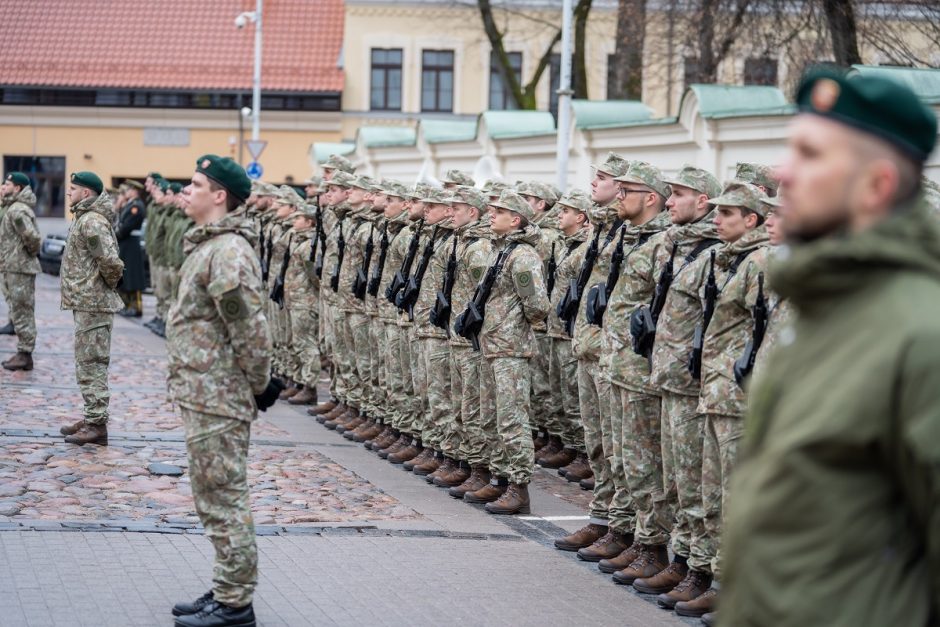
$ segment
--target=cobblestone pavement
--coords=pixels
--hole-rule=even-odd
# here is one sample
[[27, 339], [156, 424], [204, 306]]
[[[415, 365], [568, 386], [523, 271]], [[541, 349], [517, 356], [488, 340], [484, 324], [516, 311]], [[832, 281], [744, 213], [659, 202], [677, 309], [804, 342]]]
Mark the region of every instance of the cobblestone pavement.
[[[537, 471], [532, 487], [533, 516], [495, 517], [457, 500], [317, 424], [300, 409], [280, 402], [252, 426], [249, 480], [260, 551], [260, 579], [255, 602], [259, 625], [577, 625], [690, 625], [659, 609], [649, 599], [612, 583], [593, 566], [552, 548], [554, 537], [584, 525], [589, 494], [550, 471]], [[0, 625], [170, 625], [172, 603], [197, 596], [210, 586], [212, 547], [203, 535], [191, 501], [182, 425], [165, 396], [165, 352], [163, 342], [135, 321], [116, 319], [112, 346], [110, 447], [65, 445], [57, 428], [80, 417], [81, 399], [74, 381], [71, 313], [58, 311], [58, 279], [41, 275], [37, 287], [39, 337], [35, 357], [36, 369], [28, 373], [0, 372], [0, 565]], [[13, 352], [16, 338], [0, 335], [0, 355]], [[5, 307], [0, 303], [0, 325], [5, 321]]]

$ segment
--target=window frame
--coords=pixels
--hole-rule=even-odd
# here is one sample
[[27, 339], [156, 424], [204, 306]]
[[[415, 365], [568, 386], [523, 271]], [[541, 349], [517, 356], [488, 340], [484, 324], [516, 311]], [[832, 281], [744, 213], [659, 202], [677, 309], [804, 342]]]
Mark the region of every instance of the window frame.
[[[369, 109], [375, 111], [401, 111], [403, 96], [403, 70], [404, 52], [402, 48], [370, 48], [369, 101]], [[397, 70], [399, 83], [397, 106], [391, 106], [389, 98], [389, 74]], [[376, 107], [373, 100], [375, 92], [374, 75], [377, 70], [383, 73], [382, 101], [384, 106]], [[388, 61], [376, 64], [374, 56], [376, 52], [396, 52], [400, 55], [397, 65]]]
[[[455, 81], [455, 64], [456, 54], [453, 49], [421, 49], [421, 82], [420, 111], [427, 112], [452, 113], [454, 109]], [[441, 76], [450, 73], [450, 106], [446, 108], [441, 106]], [[425, 98], [428, 73], [434, 73], [435, 77], [434, 86], [434, 108], [426, 107]], [[442, 54], [450, 54], [450, 65], [436, 64], [427, 64], [426, 59], [427, 53]]]

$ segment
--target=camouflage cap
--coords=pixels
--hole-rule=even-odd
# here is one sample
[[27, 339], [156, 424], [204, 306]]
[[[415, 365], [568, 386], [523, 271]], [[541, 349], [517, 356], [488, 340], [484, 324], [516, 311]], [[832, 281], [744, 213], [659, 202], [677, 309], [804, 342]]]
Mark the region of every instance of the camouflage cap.
[[767, 207], [767, 214], [782, 206], [782, 203], [780, 199], [775, 197], [764, 196], [766, 197], [761, 198], [761, 203]]
[[456, 169], [451, 169], [446, 171], [445, 175], [442, 179], [443, 183], [455, 184], [465, 186], [474, 186], [474, 181], [470, 175]]
[[453, 201], [453, 196], [441, 188], [429, 187], [419, 199], [421, 201], [425, 203], [451, 205]]
[[603, 163], [595, 165], [594, 168], [597, 171], [602, 172], [615, 177], [622, 175], [627, 169], [629, 165], [629, 161], [617, 153], [610, 152]]
[[464, 203], [474, 207], [482, 213], [486, 211], [487, 199], [486, 195], [481, 191], [471, 186], [461, 186], [456, 189], [455, 194], [454, 202]]
[[353, 175], [341, 170], [336, 171], [327, 184], [347, 188], [352, 187], [352, 184], [356, 177]]
[[409, 192], [407, 197], [416, 200], [421, 201], [428, 194], [430, 189], [433, 187], [424, 183], [416, 183], [414, 189]]
[[278, 187], [272, 184], [268, 183], [261, 183], [258, 190], [257, 189], [256, 195], [260, 197], [264, 196], [271, 197], [276, 197], [279, 195], [279, 191]]
[[506, 189], [501, 192], [498, 201], [488, 203], [495, 207], [505, 209], [516, 213], [530, 221], [534, 220], [535, 214], [528, 202], [518, 193], [510, 189]]
[[614, 178], [616, 181], [643, 185], [655, 191], [661, 196], [665, 198], [671, 195], [671, 189], [669, 185], [662, 180], [662, 173], [658, 168], [646, 162], [640, 161], [633, 161], [627, 171], [622, 175]]
[[371, 177], [364, 175], [359, 175], [357, 176], [353, 176], [347, 187], [351, 187], [371, 191], [374, 181]]
[[315, 220], [317, 217], [317, 205], [313, 203], [301, 203], [298, 207], [298, 212], [304, 217], [309, 218]]
[[535, 197], [545, 201], [549, 204], [554, 204], [558, 199], [558, 195], [550, 185], [537, 181], [529, 181], [518, 193]]
[[762, 202], [766, 195], [758, 188], [752, 184], [734, 180], [728, 183], [722, 191], [721, 195], [707, 199], [709, 203], [716, 206], [726, 206], [741, 207], [747, 209], [756, 213], [762, 217], [766, 217], [768, 209], [766, 205]]
[[922, 192], [929, 206], [936, 211], [940, 211], [940, 185], [934, 181], [923, 176], [921, 177]]
[[557, 201], [556, 205], [560, 205], [574, 209], [583, 213], [590, 219], [592, 211], [594, 206], [590, 196], [581, 190], [573, 189]]
[[665, 177], [663, 182], [669, 184], [689, 188], [706, 195], [710, 198], [718, 195], [721, 191], [721, 184], [709, 171], [686, 164], [680, 170], [677, 174], [671, 177]]
[[332, 169], [350, 174], [355, 173], [355, 168], [350, 160], [340, 155], [332, 154], [327, 160], [327, 161], [321, 164], [321, 169]]
[[304, 181], [304, 186], [315, 185], [319, 185], [322, 183], [323, 179], [321, 176], [313, 175]]
[[406, 198], [408, 195], [408, 188], [403, 184], [398, 181], [389, 179], [383, 182], [383, 186], [387, 195], [402, 198]]
[[503, 190], [508, 188], [507, 184], [503, 182], [494, 180], [488, 180], [483, 184], [482, 190], [485, 194], [490, 195], [499, 195]]
[[773, 171], [771, 167], [759, 164], [739, 162], [736, 166], [736, 170], [734, 179], [755, 185], [764, 187], [770, 194], [775, 194], [778, 188], [778, 184], [773, 175]]
[[297, 193], [295, 189], [287, 185], [283, 185], [278, 188], [278, 194], [276, 197], [276, 202], [289, 205], [298, 208], [304, 204], [304, 199]]

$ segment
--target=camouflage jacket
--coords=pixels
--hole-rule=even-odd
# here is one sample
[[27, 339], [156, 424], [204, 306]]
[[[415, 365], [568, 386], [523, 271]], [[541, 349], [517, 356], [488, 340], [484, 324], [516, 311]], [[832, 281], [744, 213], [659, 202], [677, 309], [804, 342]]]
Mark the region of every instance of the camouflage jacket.
[[[558, 221], [561, 211], [559, 207], [554, 207], [535, 219], [535, 224], [540, 228], [539, 241], [536, 248], [543, 262], [543, 274], [547, 284], [550, 259], [554, 248], [556, 259], [560, 256], [563, 245], [564, 235], [558, 226]], [[546, 320], [533, 325], [534, 330], [538, 333], [546, 333], [547, 317]]]
[[[407, 242], [410, 238], [410, 229], [407, 225], [408, 221], [407, 211], [403, 211], [400, 215], [395, 218], [386, 221], [388, 226], [388, 246], [386, 257], [376, 298], [379, 318], [388, 323], [394, 323], [398, 316], [398, 310], [385, 296], [386, 290], [400, 266], [407, 247]], [[381, 234], [379, 235], [374, 254], [373, 271], [377, 266], [380, 255]]]
[[513, 242], [520, 242], [505, 261], [502, 271], [498, 276], [486, 305], [480, 339], [482, 355], [487, 358], [502, 357], [532, 358], [536, 343], [532, 324], [545, 319], [550, 306], [542, 273], [542, 262], [535, 248], [539, 238], [537, 226], [529, 225], [525, 229], [494, 240], [494, 253], [491, 257], [491, 263], [495, 262], [497, 253]]
[[[430, 313], [435, 304], [437, 292], [441, 287], [450, 255], [454, 244], [454, 231], [449, 220], [445, 219], [439, 224], [440, 228], [436, 239], [433, 245], [433, 251], [426, 271], [422, 280], [418, 297], [414, 307], [415, 336], [421, 338], [428, 338], [447, 339], [447, 333], [430, 322]], [[413, 267], [412, 275], [417, 271], [424, 248], [423, 245]], [[434, 224], [430, 227], [433, 233]]]
[[123, 308], [123, 303], [115, 289], [123, 275], [124, 265], [119, 256], [117, 243], [112, 224], [114, 217], [111, 198], [105, 191], [98, 196], [81, 201], [72, 208], [74, 219], [70, 227], [60, 268], [61, 288], [61, 309], [94, 312], [117, 312]]
[[[606, 221], [596, 227], [602, 229], [598, 244], [598, 254], [588, 281], [584, 287], [575, 323], [572, 347], [573, 354], [579, 359], [598, 360], [600, 356], [602, 335], [601, 328], [587, 322], [585, 311], [589, 291], [596, 283], [606, 283], [609, 270], [612, 252], [616, 247], [619, 240], [619, 229], [616, 219]], [[580, 267], [575, 272], [575, 280], [580, 271]], [[562, 289], [568, 289], [566, 284]], [[556, 290], [558, 285], [556, 281]]]
[[164, 226], [165, 231], [163, 260], [164, 265], [178, 271], [182, 266], [185, 259], [184, 242], [186, 233], [194, 226], [193, 220], [187, 216], [183, 210], [178, 208], [171, 208], [170, 216], [165, 219]]
[[319, 298], [319, 280], [316, 276], [314, 269], [314, 263], [310, 259], [311, 248], [316, 233], [315, 229], [311, 228], [300, 231], [294, 230], [290, 256], [285, 276], [284, 291], [284, 304], [287, 309], [316, 309]]
[[[746, 408], [745, 394], [737, 384], [734, 375], [734, 362], [743, 354], [747, 341], [751, 338], [753, 326], [752, 309], [757, 299], [759, 275], [766, 272], [768, 234], [762, 226], [744, 234], [741, 239], [718, 250], [715, 259], [715, 272], [719, 293], [711, 320], [704, 334], [701, 371], [701, 387], [698, 409], [699, 413], [729, 416], [743, 416]], [[746, 253], [735, 272], [732, 265]]]
[[155, 203], [151, 201], [147, 210], [147, 215], [145, 237], [145, 249], [149, 262], [151, 266], [164, 266], [163, 260], [166, 235], [165, 223], [172, 208], [167, 206]]
[[[424, 230], [418, 232], [417, 229], [419, 222], [415, 221], [413, 222], [409, 221], [399, 234], [394, 243], [394, 247], [390, 248], [390, 255], [393, 251], [398, 259], [398, 263], [389, 267], [390, 281], [400, 269], [402, 263], [407, 255], [412, 240], [417, 232], [418, 242], [418, 249], [412, 267], [412, 271], [418, 260], [423, 242], [422, 237]], [[392, 307], [399, 327], [411, 327], [412, 325], [407, 315], [401, 314], [397, 308], [392, 303]]]
[[603, 345], [600, 366], [610, 374], [611, 382], [634, 391], [650, 393], [649, 381], [650, 367], [649, 360], [633, 352], [630, 322], [633, 312], [650, 303], [658, 278], [658, 268], [655, 264], [665, 243], [665, 230], [671, 225], [668, 212], [661, 212], [652, 220], [629, 231], [624, 242], [624, 258], [620, 276], [608, 300], [608, 306], [603, 319]]
[[658, 268], [668, 262], [674, 242], [679, 244], [673, 266], [674, 278], [665, 300], [665, 305], [658, 319], [655, 342], [652, 355], [651, 386], [657, 389], [690, 396], [698, 396], [700, 391], [699, 381], [694, 380], [688, 371], [689, 356], [696, 326], [702, 319], [702, 306], [700, 290], [707, 276], [709, 254], [707, 250], [700, 253], [694, 261], [687, 263], [686, 258], [705, 239], [718, 239], [713, 220], [715, 215], [713, 211], [692, 224], [675, 225], [666, 231], [666, 240], [657, 263]]
[[387, 221], [382, 214], [373, 212], [372, 217], [372, 222], [375, 227], [371, 231], [373, 249], [371, 257], [368, 261], [368, 265], [365, 269], [366, 287], [366, 293], [363, 301], [364, 303], [365, 312], [372, 317], [377, 317], [379, 314], [379, 300], [378, 295], [374, 297], [368, 293], [368, 283], [376, 266], [380, 251], [382, 233], [385, 227]]
[[282, 265], [284, 260], [284, 256], [288, 249], [293, 237], [292, 218], [275, 218], [270, 227], [269, 236], [271, 239], [271, 255], [269, 261], [269, 270], [268, 279], [266, 287], [269, 294], [280, 274]]
[[171, 399], [181, 406], [193, 410], [250, 422], [258, 415], [253, 395], [263, 392], [269, 380], [272, 346], [263, 305], [265, 297], [260, 279], [260, 267], [253, 247], [258, 234], [243, 218], [229, 215], [214, 223], [195, 227], [186, 236], [187, 257], [182, 268], [178, 298], [169, 311], [167, 326], [168, 363], [168, 387]]
[[[783, 298], [768, 286], [769, 281], [765, 280], [765, 296], [767, 311], [767, 325], [762, 343], [755, 360], [754, 373], [762, 370], [769, 356], [777, 346], [783, 330], [793, 325], [795, 314], [791, 301]], [[786, 254], [783, 247], [771, 247], [768, 251], [768, 264], [772, 269]]]
[[570, 282], [577, 278], [589, 241], [593, 236], [593, 230], [588, 222], [584, 228], [580, 229], [571, 236], [566, 236], [557, 244], [555, 253], [557, 262], [554, 288], [550, 298], [550, 310], [546, 319], [548, 335], [559, 340], [571, 341], [570, 337], [565, 330], [565, 323], [557, 316], [557, 306], [564, 298], [567, 289]]
[[6, 209], [0, 222], [0, 272], [28, 274], [38, 274], [41, 270], [37, 255], [40, 249], [41, 237], [33, 210], [36, 202], [36, 196], [28, 185], [18, 194], [13, 202]]
[[[454, 233], [458, 239], [457, 248], [457, 269], [451, 295], [451, 314], [449, 323], [452, 331], [455, 321], [473, 297], [477, 285], [482, 278], [493, 258], [492, 234], [488, 217], [460, 227]], [[451, 346], [471, 347], [470, 341], [452, 332], [450, 342]]]
[[345, 248], [344, 257], [339, 278], [339, 288], [337, 294], [337, 302], [340, 310], [349, 313], [365, 313], [365, 303], [354, 296], [353, 288], [356, 276], [363, 263], [366, 246], [370, 238], [376, 234], [374, 213], [364, 207], [354, 211], [342, 227], [345, 237]]

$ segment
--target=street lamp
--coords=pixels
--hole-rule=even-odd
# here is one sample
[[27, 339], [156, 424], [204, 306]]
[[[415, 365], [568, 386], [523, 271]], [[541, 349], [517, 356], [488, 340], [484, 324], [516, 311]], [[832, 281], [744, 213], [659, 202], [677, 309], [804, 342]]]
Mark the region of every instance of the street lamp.
[[251, 113], [252, 125], [252, 140], [259, 140], [260, 122], [261, 74], [262, 36], [262, 8], [263, 0], [256, 0], [256, 10], [252, 12], [244, 12], [235, 17], [235, 26], [239, 29], [243, 29], [249, 22], [255, 24], [254, 60], [253, 81], [253, 89]]

